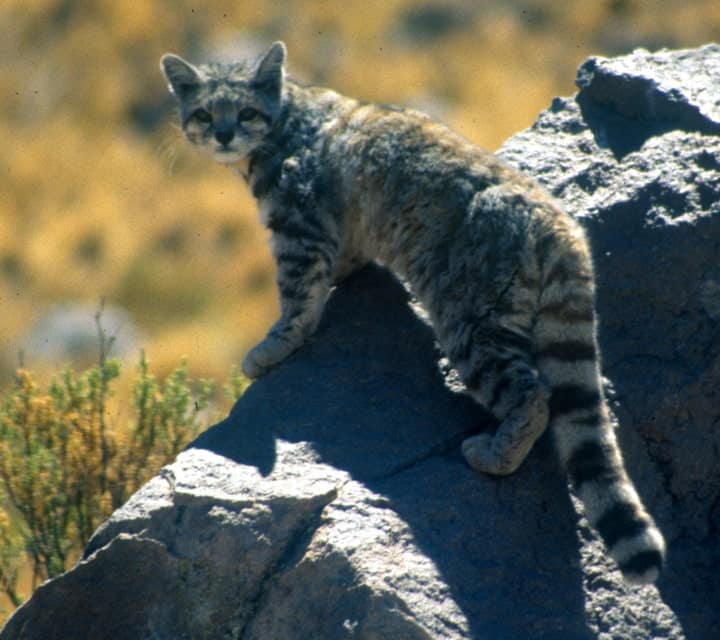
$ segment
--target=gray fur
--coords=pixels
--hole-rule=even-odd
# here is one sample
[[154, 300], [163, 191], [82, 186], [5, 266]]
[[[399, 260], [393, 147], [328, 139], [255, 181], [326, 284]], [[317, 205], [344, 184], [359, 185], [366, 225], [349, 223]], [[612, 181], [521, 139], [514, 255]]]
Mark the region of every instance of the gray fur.
[[277, 42], [258, 62], [194, 67], [173, 56], [163, 56], [162, 67], [179, 102], [184, 131], [190, 140], [242, 174], [258, 200], [261, 220], [272, 232], [272, 250], [277, 263], [281, 317], [243, 362], [243, 371], [251, 378], [260, 376], [294, 352], [316, 328], [332, 284], [366, 262], [379, 261], [407, 281], [428, 312], [439, 341], [473, 397], [495, 415], [500, 424], [496, 435], [482, 434], [466, 439], [461, 450], [474, 469], [498, 475], [512, 473], [524, 460], [537, 438], [551, 424], [558, 452], [583, 502], [588, 519], [598, 530], [629, 582], [653, 582], [664, 560], [664, 540], [644, 508], [625, 471], [601, 385], [594, 305], [594, 278], [589, 249], [582, 229], [540, 186], [420, 112], [362, 103], [322, 88], [302, 86], [284, 77], [285, 46]]

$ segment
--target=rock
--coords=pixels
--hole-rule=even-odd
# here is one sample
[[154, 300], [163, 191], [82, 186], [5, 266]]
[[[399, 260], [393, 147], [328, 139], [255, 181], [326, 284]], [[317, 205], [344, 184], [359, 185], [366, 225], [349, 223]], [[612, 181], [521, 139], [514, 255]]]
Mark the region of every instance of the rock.
[[95, 306], [83, 303], [65, 303], [50, 308], [39, 317], [24, 337], [20, 339], [20, 345], [25, 356], [31, 363], [39, 361], [45, 363], [84, 365], [97, 361], [100, 344], [96, 316], [101, 310], [100, 322], [107, 339], [111, 340], [109, 356], [121, 357], [136, 352], [140, 343], [140, 332], [131, 317], [124, 309], [113, 306]]
[[[501, 480], [477, 475], [462, 462], [458, 445], [465, 436], [490, 422], [481, 409], [443, 384], [429, 328], [413, 312], [399, 283], [377, 268], [367, 268], [335, 291], [317, 336], [301, 352], [249, 388], [226, 420], [208, 430], [185, 452], [121, 508], [94, 535], [78, 568], [38, 589], [33, 598], [12, 617], [0, 638], [107, 637], [118, 639], [144, 637], [175, 638], [521, 638], [548, 635], [554, 638], [595, 638], [602, 629], [621, 639], [626, 618], [658, 638], [681, 637], [673, 616], [653, 588], [628, 589], [594, 537], [582, 527], [583, 541], [577, 538], [578, 516], [546, 442], [516, 476]], [[117, 569], [124, 567], [121, 591], [108, 579]], [[147, 579], [148, 563], [157, 568]], [[131, 585], [136, 574], [142, 585]]]
[[602, 108], [609, 108], [624, 118], [641, 119], [661, 130], [670, 130], [674, 128], [710, 134], [720, 134], [720, 103], [717, 99], [716, 81], [720, 75], [720, 45], [711, 44], [697, 50], [671, 51], [665, 50], [654, 53], [639, 49], [630, 55], [611, 59], [592, 57], [580, 66], [577, 76], [577, 84], [581, 91], [578, 102], [591, 103]]
[[[458, 445], [466, 435], [493, 425], [438, 366], [431, 331], [408, 303], [403, 287], [378, 267], [362, 270], [336, 289], [317, 334], [300, 352], [251, 386], [227, 419], [211, 428], [110, 518], [92, 537], [82, 561], [70, 572], [41, 586], [0, 632], [0, 639], [105, 638], [324, 638], [557, 639], [720, 638], [719, 590], [720, 470], [717, 388], [720, 381], [720, 263], [720, 137], [660, 109], [629, 115], [601, 98], [600, 84], [622, 67], [621, 61], [594, 61], [581, 67], [580, 92], [575, 99], [557, 99], [531, 129], [509, 140], [500, 153], [538, 178], [586, 225], [596, 253], [602, 351], [629, 471], [671, 544], [667, 570], [657, 587], [627, 587], [582, 517], [544, 437], [515, 476], [498, 479], [475, 474], [463, 463]], [[656, 105], [674, 91], [702, 110], [674, 65], [716, 65], [719, 51], [709, 46], [692, 52], [641, 54], [643, 65], [623, 75], [627, 96], [653, 82]]]
[[511, 138], [499, 152], [506, 160], [539, 179], [585, 225], [591, 239], [597, 271], [600, 333], [605, 375], [612, 379], [622, 429], [620, 435], [630, 470], [670, 542], [668, 567], [659, 589], [692, 637], [720, 637], [720, 517], [720, 196], [720, 45], [709, 45], [692, 51], [641, 52], [610, 60], [591, 58], [580, 67], [578, 78], [579, 94], [573, 99], [557, 99], [530, 129]]

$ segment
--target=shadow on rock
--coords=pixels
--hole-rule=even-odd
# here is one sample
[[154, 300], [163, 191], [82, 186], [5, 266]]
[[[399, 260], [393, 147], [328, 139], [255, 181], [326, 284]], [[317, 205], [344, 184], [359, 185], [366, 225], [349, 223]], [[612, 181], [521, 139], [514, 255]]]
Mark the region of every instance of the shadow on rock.
[[411, 311], [404, 288], [385, 271], [371, 266], [352, 277], [334, 292], [321, 326], [313, 340], [297, 354], [250, 387], [227, 419], [201, 435], [191, 446], [206, 449], [243, 464], [256, 466], [263, 475], [272, 474], [277, 440], [308, 443], [320, 461], [348, 473], [371, 490], [387, 498], [392, 509], [411, 529], [418, 546], [435, 564], [469, 622], [473, 637], [530, 637], [526, 634], [559, 638], [593, 637], [587, 629], [576, 530], [577, 521], [563, 476], [556, 471], [549, 445], [540, 446], [516, 476], [499, 480], [478, 475], [465, 466], [459, 452], [460, 441], [480, 428], [492, 428], [491, 418], [472, 401], [448, 388], [439, 369], [432, 331]]

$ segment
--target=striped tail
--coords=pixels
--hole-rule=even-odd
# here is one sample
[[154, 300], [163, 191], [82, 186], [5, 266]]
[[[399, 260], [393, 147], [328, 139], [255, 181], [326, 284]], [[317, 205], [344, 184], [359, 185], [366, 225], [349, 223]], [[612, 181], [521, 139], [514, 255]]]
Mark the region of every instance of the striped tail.
[[583, 505], [587, 519], [600, 536], [628, 582], [638, 584], [655, 582], [664, 563], [665, 545], [663, 537], [643, 505], [626, 471], [616, 440], [611, 415], [603, 394], [597, 345], [592, 266], [582, 232], [572, 230], [569, 251], [566, 243], [563, 251], [554, 251], [555, 260], [544, 260], [543, 285], [534, 336], [538, 368], [550, 385], [549, 422], [560, 458]]

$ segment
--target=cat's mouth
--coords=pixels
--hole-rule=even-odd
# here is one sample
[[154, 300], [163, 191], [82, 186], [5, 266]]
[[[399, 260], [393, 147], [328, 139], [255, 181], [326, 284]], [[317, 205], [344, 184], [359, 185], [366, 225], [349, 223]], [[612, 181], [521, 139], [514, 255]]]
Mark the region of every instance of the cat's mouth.
[[212, 153], [215, 161], [222, 163], [233, 163], [242, 159], [243, 155], [240, 151], [231, 147], [227, 147], [219, 145], [214, 148]]

